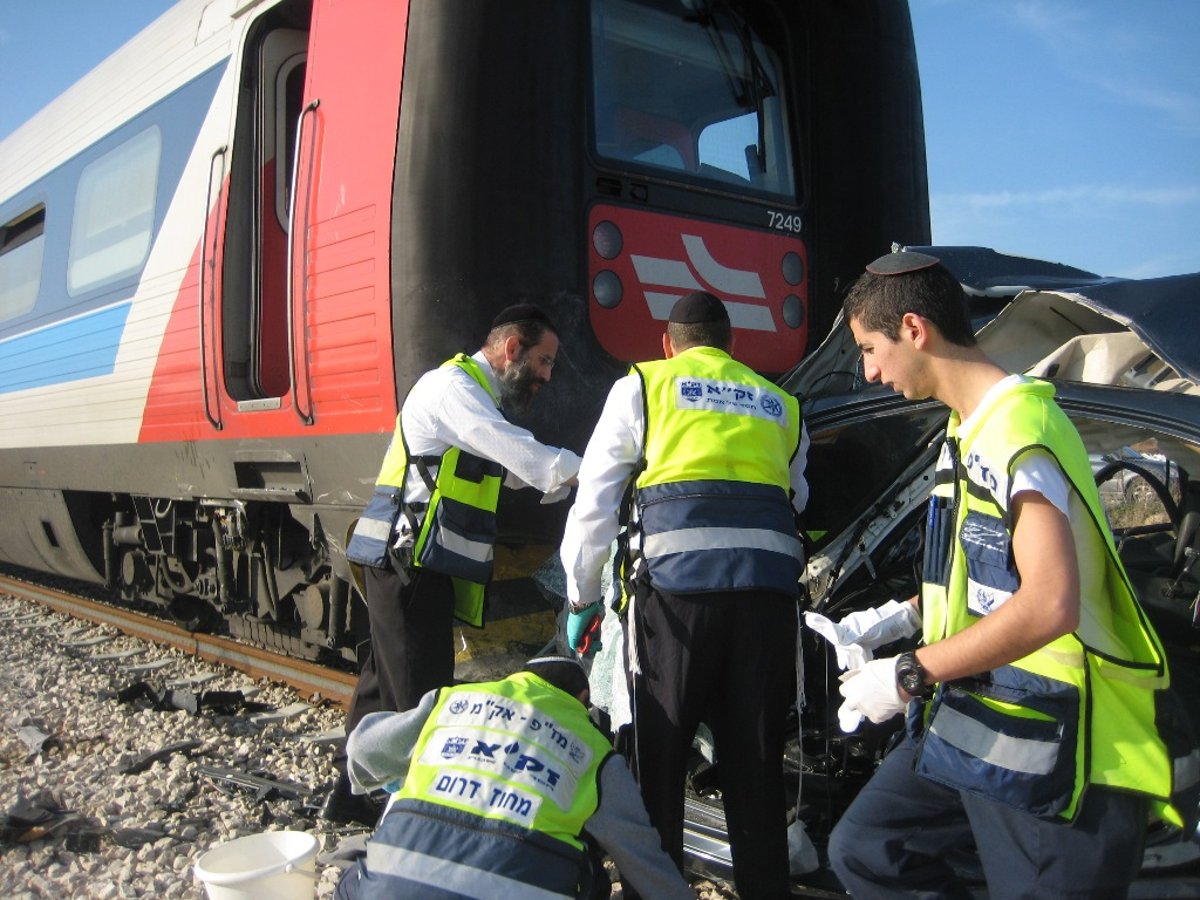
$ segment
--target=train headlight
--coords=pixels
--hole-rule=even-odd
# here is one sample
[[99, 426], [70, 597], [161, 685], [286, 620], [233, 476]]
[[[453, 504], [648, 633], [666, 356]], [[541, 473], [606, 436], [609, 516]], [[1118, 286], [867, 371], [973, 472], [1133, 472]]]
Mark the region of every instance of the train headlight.
[[614, 308], [622, 301], [623, 289], [619, 276], [611, 270], [603, 270], [594, 277], [592, 285], [593, 295], [601, 307], [608, 309]]
[[784, 300], [782, 307], [782, 312], [785, 323], [789, 326], [794, 329], [800, 328], [803, 324], [805, 319], [805, 309], [802, 300], [794, 294], [790, 294]]
[[593, 231], [592, 239], [595, 252], [602, 258], [608, 260], [615, 259], [621, 252], [623, 245], [623, 239], [619, 228], [613, 222], [606, 220], [597, 224]]
[[804, 264], [799, 254], [795, 252], [789, 252], [784, 255], [781, 266], [782, 274], [787, 283], [794, 286], [801, 284], [804, 277]]

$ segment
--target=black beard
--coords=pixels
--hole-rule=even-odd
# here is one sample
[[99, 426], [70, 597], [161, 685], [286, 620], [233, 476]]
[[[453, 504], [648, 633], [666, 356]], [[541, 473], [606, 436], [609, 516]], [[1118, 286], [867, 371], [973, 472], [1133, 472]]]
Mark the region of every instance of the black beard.
[[499, 378], [500, 400], [503, 408], [518, 414], [525, 413], [531, 405], [535, 392], [532, 386], [539, 381], [532, 371], [526, 354], [512, 363]]

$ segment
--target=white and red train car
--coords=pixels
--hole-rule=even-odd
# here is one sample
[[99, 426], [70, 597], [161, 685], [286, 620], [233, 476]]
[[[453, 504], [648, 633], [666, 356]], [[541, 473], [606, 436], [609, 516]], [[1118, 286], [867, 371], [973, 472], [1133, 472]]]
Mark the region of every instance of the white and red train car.
[[[559, 367], [527, 424], [547, 442], [582, 449], [611, 380], [631, 361], [652, 356], [673, 298], [701, 286], [727, 301], [741, 357], [765, 373], [784, 373], [827, 331], [845, 285], [890, 243], [930, 241], [919, 87], [907, 3], [896, 0], [183, 0], [0, 144], [0, 561], [103, 584], [124, 601], [156, 603], [195, 627], [219, 627], [302, 656], [352, 658], [365, 623], [342, 548], [366, 500], [406, 389], [421, 372], [478, 343], [497, 309], [520, 299], [544, 304], [564, 332]], [[548, 513], [517, 492], [502, 502], [505, 545], [555, 544], [563, 510]]]

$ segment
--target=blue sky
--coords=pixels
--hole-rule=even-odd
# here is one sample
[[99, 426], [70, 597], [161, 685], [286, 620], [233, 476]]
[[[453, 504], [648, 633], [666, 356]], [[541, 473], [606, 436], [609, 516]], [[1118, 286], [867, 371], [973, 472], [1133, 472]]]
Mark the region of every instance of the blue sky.
[[[949, 244], [975, 244], [1068, 264], [1107, 275], [1147, 277], [1200, 270], [1200, 4], [1200, 0], [910, 0], [923, 90], [934, 241]], [[0, 138], [7, 134], [171, 4], [169, 0], [0, 0]]]

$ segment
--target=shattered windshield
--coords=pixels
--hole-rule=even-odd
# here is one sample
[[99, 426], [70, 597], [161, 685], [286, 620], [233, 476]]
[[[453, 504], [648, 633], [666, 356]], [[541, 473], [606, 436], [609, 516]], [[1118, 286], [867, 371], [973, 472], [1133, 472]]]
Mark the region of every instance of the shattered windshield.
[[664, 177], [710, 184], [725, 189], [797, 201], [788, 135], [790, 131], [779, 55], [761, 40], [744, 16], [721, 0], [592, 0], [593, 138], [596, 155], [627, 168], [644, 169]]

